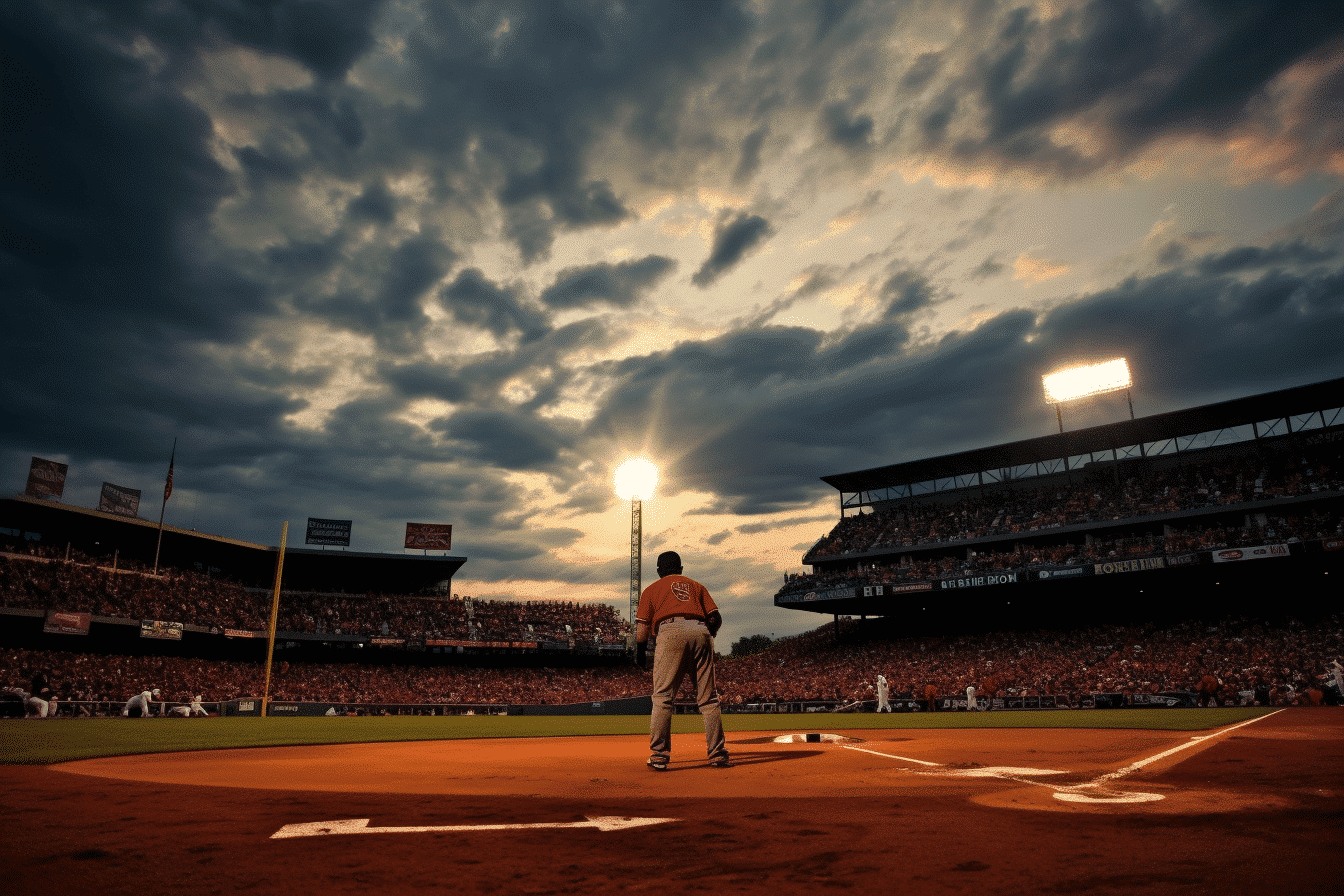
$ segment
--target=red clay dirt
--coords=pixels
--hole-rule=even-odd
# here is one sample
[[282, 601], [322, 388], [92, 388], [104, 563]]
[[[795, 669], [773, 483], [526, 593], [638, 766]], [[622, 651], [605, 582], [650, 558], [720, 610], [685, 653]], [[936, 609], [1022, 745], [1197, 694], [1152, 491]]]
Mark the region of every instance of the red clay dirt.
[[[546, 894], [692, 891], [783, 894], [828, 890], [858, 893], [1205, 893], [1232, 894], [1339, 893], [1344, 865], [1344, 708], [1292, 709], [1217, 733], [1020, 729], [838, 732], [852, 741], [776, 744], [767, 732], [729, 735], [737, 767], [720, 771], [704, 766], [702, 736], [675, 735], [672, 769], [662, 774], [645, 769], [646, 739], [641, 736], [427, 742], [236, 750], [90, 760], [46, 768], [1, 766], [5, 891], [13, 894], [356, 893], [398, 894], [437, 889], [466, 893]], [[286, 825], [368, 818], [370, 829], [568, 824], [604, 816], [669, 818], [675, 821], [621, 830], [565, 827], [379, 832], [272, 839]]]

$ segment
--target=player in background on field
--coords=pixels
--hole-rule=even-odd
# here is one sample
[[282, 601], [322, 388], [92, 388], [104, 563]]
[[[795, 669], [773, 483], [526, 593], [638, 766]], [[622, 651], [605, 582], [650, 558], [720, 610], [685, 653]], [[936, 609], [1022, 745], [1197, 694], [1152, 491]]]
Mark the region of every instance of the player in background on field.
[[876, 712], [892, 712], [889, 702], [889, 688], [887, 680], [884, 675], [878, 674], [876, 681], [876, 693], [877, 701]]
[[122, 711], [123, 717], [136, 718], [148, 717], [152, 716], [151, 707], [151, 699], [159, 698], [159, 689], [145, 690], [129, 699]]

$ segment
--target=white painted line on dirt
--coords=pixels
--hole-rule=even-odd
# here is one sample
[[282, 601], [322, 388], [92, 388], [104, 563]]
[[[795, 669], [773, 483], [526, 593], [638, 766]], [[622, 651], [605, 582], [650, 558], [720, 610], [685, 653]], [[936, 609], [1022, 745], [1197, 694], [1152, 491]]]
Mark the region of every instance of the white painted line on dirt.
[[1121, 777], [1155, 762], [1208, 740], [1218, 737], [1245, 726], [1269, 717], [1283, 710], [1277, 710], [1263, 716], [1259, 716], [1203, 736], [1195, 736], [1185, 743], [1173, 748], [1134, 763], [1116, 771], [1101, 776], [1089, 783], [1093, 786]]
[[844, 748], [887, 758], [916, 763], [921, 765], [935, 767], [942, 767], [940, 763], [930, 762], [916, 759], [908, 757], [904, 757], [849, 745], [841, 744]]
[[584, 822], [430, 826], [368, 827], [370, 819], [353, 819], [295, 824], [287, 825], [272, 835], [270, 839], [349, 834], [496, 831], [515, 830], [580, 828], [593, 828], [603, 831], [617, 831], [631, 828], [680, 821], [673, 818], [645, 818], [614, 816], [588, 817]]
[[1183, 744], [1078, 785], [1056, 785], [1032, 779], [1033, 777], [1063, 773], [1049, 770], [1003, 767], [956, 769], [938, 763], [894, 755], [850, 745], [840, 744], [846, 749], [935, 768], [940, 770], [919, 772], [924, 775], [967, 777], [991, 777], [1050, 788], [1055, 798], [1067, 802], [1090, 803], [1138, 803], [1164, 800], [1163, 794], [1103, 790], [1103, 785], [1169, 756], [1283, 711], [1281, 709], [1202, 736], [1195, 736]]

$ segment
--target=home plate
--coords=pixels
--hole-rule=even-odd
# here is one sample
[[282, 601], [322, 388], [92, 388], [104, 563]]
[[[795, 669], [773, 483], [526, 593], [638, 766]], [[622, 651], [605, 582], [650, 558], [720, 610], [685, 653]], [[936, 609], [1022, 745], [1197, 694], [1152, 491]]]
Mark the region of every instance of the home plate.
[[980, 767], [965, 769], [956, 769], [938, 772], [938, 774], [972, 777], [1031, 777], [1064, 774], [1064, 771], [1029, 768], [1005, 767]]
[[794, 733], [775, 737], [772, 742], [778, 743], [860, 743], [860, 739], [829, 733]]
[[1137, 803], [1158, 801], [1164, 799], [1163, 795], [1154, 793], [1128, 792], [1123, 792], [1096, 794], [1090, 794], [1075, 792], [1057, 792], [1053, 794], [1054, 798], [1063, 801], [1081, 803]]

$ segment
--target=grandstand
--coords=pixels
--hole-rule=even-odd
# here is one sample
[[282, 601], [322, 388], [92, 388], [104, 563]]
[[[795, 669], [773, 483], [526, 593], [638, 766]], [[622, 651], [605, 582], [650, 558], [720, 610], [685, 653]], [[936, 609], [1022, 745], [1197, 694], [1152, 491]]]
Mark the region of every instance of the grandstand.
[[[158, 528], [145, 521], [24, 496], [0, 500], [0, 644], [28, 648], [251, 661], [264, 658], [278, 548], [166, 526], [159, 569], [153, 570]], [[587, 663], [624, 657], [625, 624], [610, 606], [587, 607], [568, 603], [487, 601], [452, 594], [452, 576], [466, 561], [466, 557], [288, 548], [285, 553], [277, 629], [277, 654], [306, 662], [351, 662], [376, 650], [382, 663], [506, 662]]]
[[[726, 711], [797, 711], [872, 706], [872, 682], [882, 672], [906, 710], [932, 687], [945, 710], [973, 683], [1010, 708], [1191, 703], [1193, 684], [1208, 673], [1220, 681], [1218, 700], [1263, 705], [1341, 701], [1329, 671], [1344, 655], [1340, 608], [1326, 577], [1344, 575], [1344, 380], [824, 479], [840, 492], [840, 520], [803, 557], [811, 572], [787, 578], [774, 603], [833, 617], [814, 631], [720, 663], [719, 685]], [[61, 715], [117, 713], [130, 692], [159, 685], [165, 706], [201, 693], [212, 710], [236, 709], [262, 693], [276, 548], [178, 529], [166, 528], [159, 570], [152, 568], [158, 528], [142, 521], [26, 497], [0, 499], [0, 688], [23, 689], [39, 669], [57, 684]], [[463, 557], [288, 550], [269, 695], [295, 711], [427, 713], [516, 711], [528, 706], [647, 700], [648, 676], [626, 658], [627, 624], [610, 604], [481, 600], [450, 593]]]
[[[811, 572], [789, 577], [774, 599], [777, 606], [838, 616], [886, 617], [894, 630], [910, 633], [1133, 621], [1224, 613], [1241, 608], [1324, 609], [1326, 575], [1344, 575], [1344, 542], [1344, 378], [1135, 420], [821, 478], [838, 490], [841, 520], [802, 557]], [[1290, 603], [1265, 601], [1264, 595], [1287, 596]]]

